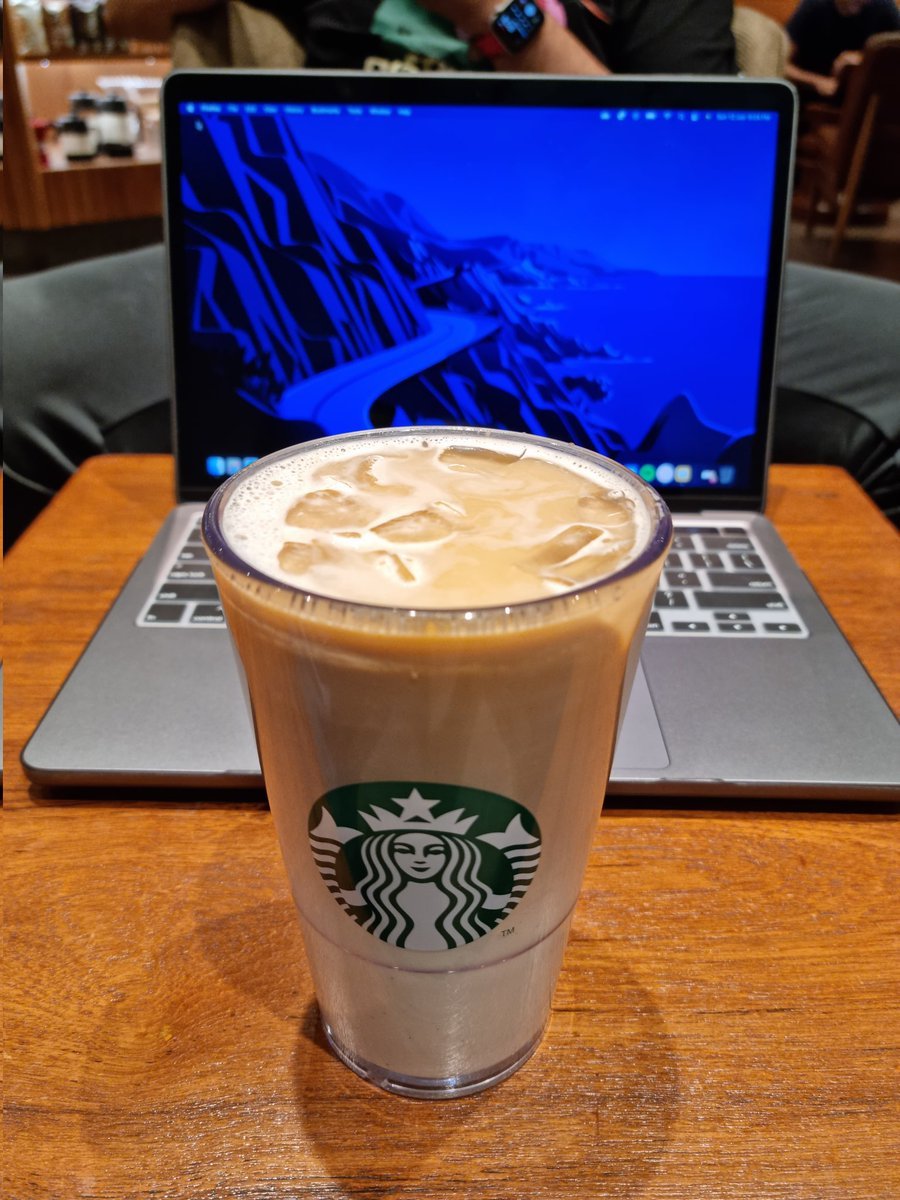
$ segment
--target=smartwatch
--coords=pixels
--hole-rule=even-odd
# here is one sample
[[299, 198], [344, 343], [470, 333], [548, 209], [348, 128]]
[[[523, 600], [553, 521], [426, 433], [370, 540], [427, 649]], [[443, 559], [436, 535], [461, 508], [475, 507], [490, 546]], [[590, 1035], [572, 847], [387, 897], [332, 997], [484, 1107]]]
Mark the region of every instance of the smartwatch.
[[506, 55], [515, 55], [531, 44], [544, 24], [544, 14], [545, 0], [508, 0], [496, 9], [491, 24], [491, 32], [473, 38], [470, 44], [483, 57], [492, 59]]

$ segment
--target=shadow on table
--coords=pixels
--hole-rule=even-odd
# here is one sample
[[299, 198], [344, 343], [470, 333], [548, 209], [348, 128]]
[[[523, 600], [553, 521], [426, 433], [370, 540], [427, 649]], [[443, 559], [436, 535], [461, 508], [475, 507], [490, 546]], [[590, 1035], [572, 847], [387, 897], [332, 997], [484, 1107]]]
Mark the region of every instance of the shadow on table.
[[305, 1178], [318, 1177], [321, 1194], [363, 1200], [438, 1197], [444, 1200], [525, 1200], [640, 1196], [649, 1180], [663, 1169], [681, 1098], [675, 1048], [654, 997], [606, 944], [576, 934], [571, 941], [556, 991], [551, 1022], [537, 1053], [510, 1080], [476, 1096], [453, 1101], [414, 1101], [391, 1096], [362, 1081], [332, 1055], [321, 1028], [296, 918], [286, 904], [276, 900], [198, 925], [204, 957], [223, 979], [282, 1024], [287, 1017], [293, 1025], [293, 1064], [289, 1071], [295, 1107], [297, 1150], [306, 1159]]
[[[219, 1200], [223, 1195], [296, 1200], [606, 1200], [637, 1197], [665, 1168], [682, 1098], [674, 1044], [656, 1001], [609, 943], [575, 933], [558, 986], [549, 1030], [534, 1057], [511, 1079], [477, 1096], [442, 1103], [391, 1098], [359, 1079], [331, 1054], [322, 1035], [296, 916], [270, 853], [271, 839], [249, 824], [245, 836], [258, 839], [258, 855], [231, 876], [223, 853], [184, 876], [160, 854], [161, 883], [139, 904], [122, 907], [122, 929], [73, 941], [80, 955], [66, 971], [69, 1012], [78, 1015], [65, 1043], [68, 1065], [61, 1110], [51, 1102], [31, 1132], [54, 1148], [52, 1158], [59, 1196], [106, 1195], [136, 1199]], [[145, 941], [161, 907], [170, 921], [165, 934]], [[247, 905], [248, 870], [258, 901]], [[68, 920], [63, 898], [57, 919]], [[498, 1006], [515, 1001], [498, 994]]]
[[640, 1196], [650, 1178], [663, 1168], [669, 1136], [679, 1108], [679, 1085], [675, 1051], [654, 999], [632, 973], [599, 945], [580, 940], [576, 964], [561, 973], [550, 1026], [538, 1051], [510, 1080], [475, 1096], [453, 1101], [417, 1101], [389, 1096], [357, 1078], [331, 1055], [319, 1026], [310, 1040], [311, 1004], [295, 1047], [296, 1093], [305, 1142], [337, 1189], [335, 1195], [359, 1198], [439, 1197], [443, 1200], [516, 1200]]
[[295, 1021], [292, 1075], [301, 1143], [315, 1159], [323, 1181], [332, 1181], [326, 1193], [355, 1198], [435, 1196], [445, 1200], [528, 1200], [532, 1197], [638, 1196], [664, 1164], [669, 1135], [680, 1105], [676, 1053], [654, 997], [605, 945], [584, 937], [572, 939], [558, 984], [550, 1026], [536, 1054], [512, 1079], [476, 1096], [454, 1101], [413, 1101], [390, 1096], [359, 1079], [332, 1055], [321, 1029], [296, 919], [282, 903], [269, 903], [200, 925], [204, 954], [230, 984], [273, 1015]]

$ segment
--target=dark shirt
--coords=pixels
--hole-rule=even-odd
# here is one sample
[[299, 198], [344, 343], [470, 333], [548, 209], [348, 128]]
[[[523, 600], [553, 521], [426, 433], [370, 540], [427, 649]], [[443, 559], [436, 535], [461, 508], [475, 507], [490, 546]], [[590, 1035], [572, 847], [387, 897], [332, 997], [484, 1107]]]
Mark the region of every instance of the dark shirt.
[[616, 0], [611, 6], [614, 15], [612, 23], [601, 38], [606, 52], [601, 56], [615, 74], [732, 74], [736, 72], [735, 50], [731, 26], [733, 11], [731, 0]]
[[[733, 6], [730, 0], [585, 0], [563, 0], [569, 29], [597, 57], [617, 73], [668, 73], [730, 74], [736, 71], [733, 39], [730, 27]], [[276, 13], [306, 50], [310, 68], [389, 69], [390, 65], [402, 62], [409, 69], [467, 68], [489, 65], [471, 60], [461, 42], [457, 51], [437, 57], [417, 49], [414, 36], [402, 41], [384, 36], [385, 27], [402, 5], [378, 0], [252, 0], [257, 6]], [[436, 18], [430, 18], [437, 27], [443, 24]]]
[[834, 0], [802, 0], [785, 27], [795, 49], [792, 61], [797, 67], [824, 76], [830, 75], [833, 63], [842, 52], [850, 50], [861, 50], [868, 38], [878, 33], [900, 30], [900, 12], [894, 0], [869, 0], [857, 14], [843, 16], [835, 6]]

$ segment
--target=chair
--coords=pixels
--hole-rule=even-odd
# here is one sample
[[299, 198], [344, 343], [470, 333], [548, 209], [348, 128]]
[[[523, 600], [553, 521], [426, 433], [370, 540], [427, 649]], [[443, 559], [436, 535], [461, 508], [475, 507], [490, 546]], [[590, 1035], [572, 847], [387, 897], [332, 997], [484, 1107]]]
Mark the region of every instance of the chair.
[[806, 235], [811, 235], [823, 201], [837, 212], [829, 254], [829, 263], [834, 265], [855, 207], [862, 204], [889, 204], [900, 198], [900, 32], [875, 35], [866, 43], [861, 64], [854, 69], [836, 119], [814, 128], [801, 139], [798, 148], [798, 161], [808, 165], [810, 178], [810, 194], [806, 225]]
[[735, 5], [731, 27], [735, 43], [737, 67], [741, 75], [752, 78], [777, 78], [785, 76], [788, 53], [788, 38], [785, 30], [775, 19], [747, 5]]
[[304, 67], [306, 59], [305, 52], [278, 17], [243, 0], [226, 0], [226, 2], [197, 13], [179, 16], [173, 24], [172, 55], [173, 67], [179, 69], [214, 68], [250, 68], [264, 66], [269, 69], [291, 69]]

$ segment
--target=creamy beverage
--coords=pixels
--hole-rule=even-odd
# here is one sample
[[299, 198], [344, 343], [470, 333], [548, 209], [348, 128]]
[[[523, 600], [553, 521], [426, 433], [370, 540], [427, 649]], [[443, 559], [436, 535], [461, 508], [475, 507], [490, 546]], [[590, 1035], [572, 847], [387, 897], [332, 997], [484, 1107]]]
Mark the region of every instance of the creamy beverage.
[[203, 527], [230, 629], [246, 672], [266, 786], [294, 895], [325, 1029], [335, 1052], [356, 1071], [388, 1090], [419, 1096], [460, 1096], [502, 1079], [529, 1057], [543, 1031], [611, 762], [617, 724], [672, 527], [656, 494], [626, 471], [586, 451], [526, 435], [444, 428], [354, 434], [303, 445], [262, 460], [222, 487], [208, 506]]
[[225, 540], [249, 564], [274, 579], [322, 595], [364, 603], [415, 608], [469, 608], [512, 604], [557, 594], [614, 572], [633, 558], [647, 539], [649, 518], [624, 480], [547, 451], [543, 455], [485, 445], [476, 438], [456, 437], [452, 445], [420, 436], [396, 437], [379, 451], [333, 446], [259, 469], [232, 497], [222, 520]]

